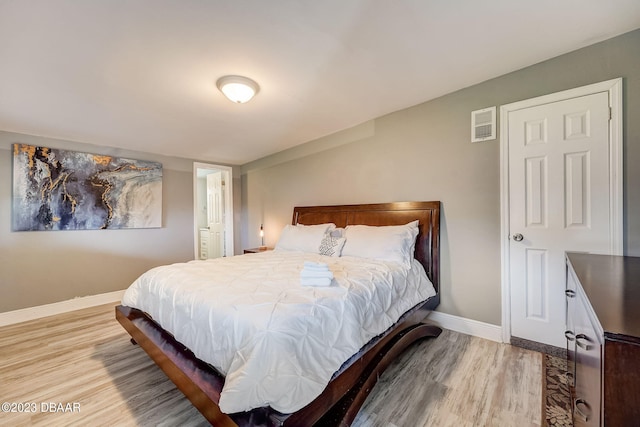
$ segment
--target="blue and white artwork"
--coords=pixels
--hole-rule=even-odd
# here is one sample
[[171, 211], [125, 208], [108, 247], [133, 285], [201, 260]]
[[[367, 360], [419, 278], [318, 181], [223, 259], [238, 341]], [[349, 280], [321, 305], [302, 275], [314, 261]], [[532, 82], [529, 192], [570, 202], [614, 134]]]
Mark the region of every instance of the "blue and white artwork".
[[54, 149], [23, 144], [13, 144], [13, 231], [148, 228], [162, 227], [162, 167], [160, 163]]

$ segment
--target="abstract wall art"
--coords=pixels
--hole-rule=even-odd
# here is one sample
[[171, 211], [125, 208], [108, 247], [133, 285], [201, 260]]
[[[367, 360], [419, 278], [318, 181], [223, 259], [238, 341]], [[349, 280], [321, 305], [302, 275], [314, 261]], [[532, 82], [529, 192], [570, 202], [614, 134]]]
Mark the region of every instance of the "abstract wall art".
[[14, 231], [112, 229], [135, 228], [153, 228], [162, 226], [162, 163], [144, 161], [41, 147], [23, 144], [13, 144], [13, 198], [12, 227]]

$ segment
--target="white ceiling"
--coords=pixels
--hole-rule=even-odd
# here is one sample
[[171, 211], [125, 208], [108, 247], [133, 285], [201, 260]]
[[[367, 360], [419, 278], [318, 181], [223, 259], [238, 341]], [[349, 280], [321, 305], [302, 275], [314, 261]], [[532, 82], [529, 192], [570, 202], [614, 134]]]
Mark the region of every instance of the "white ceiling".
[[[229, 164], [242, 164], [390, 113], [640, 27], [640, 0], [301, 0], [0, 0], [0, 129], [114, 147]], [[228, 74], [245, 75], [257, 81], [262, 89], [250, 103], [238, 105], [226, 100], [214, 85], [218, 77]]]

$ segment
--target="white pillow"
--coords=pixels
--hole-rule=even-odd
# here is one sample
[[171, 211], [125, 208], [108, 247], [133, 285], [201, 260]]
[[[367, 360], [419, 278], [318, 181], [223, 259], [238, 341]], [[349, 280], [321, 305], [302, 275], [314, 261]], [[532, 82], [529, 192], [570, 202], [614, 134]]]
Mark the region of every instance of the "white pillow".
[[373, 226], [359, 225], [347, 226], [345, 230], [346, 242], [342, 251], [342, 256], [351, 256], [376, 259], [400, 263], [410, 269], [411, 263], [414, 256], [415, 240], [418, 233], [418, 221], [414, 221], [405, 225], [395, 226]]
[[311, 225], [287, 225], [283, 230], [275, 247], [276, 250], [295, 251], [301, 251], [305, 252], [318, 253], [320, 245], [326, 232], [335, 229], [335, 224], [330, 223], [325, 224]]

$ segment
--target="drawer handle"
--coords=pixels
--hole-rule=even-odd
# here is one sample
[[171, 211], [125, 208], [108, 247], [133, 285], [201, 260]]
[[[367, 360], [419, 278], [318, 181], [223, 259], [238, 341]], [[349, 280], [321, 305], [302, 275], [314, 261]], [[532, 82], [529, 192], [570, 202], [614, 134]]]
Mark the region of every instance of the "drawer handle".
[[574, 377], [573, 373], [569, 372], [566, 372], [565, 374], [565, 378], [568, 384], [573, 387], [575, 383], [574, 382]]
[[575, 334], [572, 331], [568, 330], [564, 332], [564, 334], [567, 340], [570, 341], [574, 341], [576, 337], [575, 338]]
[[[576, 344], [581, 348], [587, 351], [589, 351], [592, 347], [592, 346], [588, 344], [592, 342], [585, 334], [579, 334], [575, 336]], [[586, 343], [584, 342], [582, 341], [586, 341]]]
[[569, 290], [565, 290], [565, 295], [570, 298], [574, 298], [576, 294], [574, 290], [573, 290], [567, 289]]
[[589, 421], [590, 414], [586, 414], [581, 410], [580, 405], [583, 405], [590, 412], [591, 412], [590, 407], [586, 401], [583, 399], [579, 398], [574, 401], [574, 404], [575, 414], [579, 417], [585, 422]]

